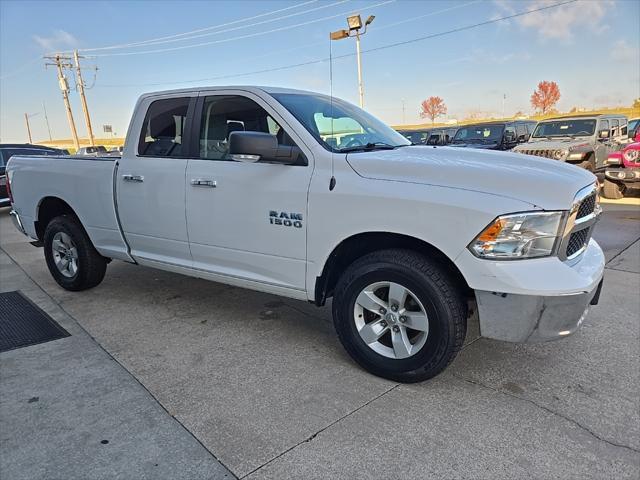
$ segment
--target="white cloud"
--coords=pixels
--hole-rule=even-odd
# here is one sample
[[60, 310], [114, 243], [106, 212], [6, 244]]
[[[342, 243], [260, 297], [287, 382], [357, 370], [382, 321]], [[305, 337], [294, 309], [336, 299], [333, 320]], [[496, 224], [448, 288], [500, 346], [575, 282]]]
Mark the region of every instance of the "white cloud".
[[[573, 37], [574, 31], [585, 29], [598, 34], [602, 33], [610, 27], [603, 21], [608, 9], [615, 8], [614, 0], [585, 0], [524, 15], [516, 18], [514, 22], [522, 28], [535, 30], [541, 39], [552, 39], [570, 41]], [[514, 7], [517, 3], [500, 0], [493, 1], [502, 15], [509, 15], [515, 13]], [[528, 4], [527, 8], [518, 8], [518, 11], [532, 10], [555, 4], [557, 0], [534, 0]]]
[[630, 45], [624, 40], [618, 40], [614, 45], [612, 53], [612, 58], [615, 60], [623, 63], [635, 61], [637, 62], [640, 56], [640, 52], [638, 48]]
[[48, 52], [67, 49], [76, 47], [79, 42], [71, 33], [61, 29], [59, 30], [55, 30], [51, 35], [46, 37], [42, 36], [34, 35], [33, 38], [35, 42]]

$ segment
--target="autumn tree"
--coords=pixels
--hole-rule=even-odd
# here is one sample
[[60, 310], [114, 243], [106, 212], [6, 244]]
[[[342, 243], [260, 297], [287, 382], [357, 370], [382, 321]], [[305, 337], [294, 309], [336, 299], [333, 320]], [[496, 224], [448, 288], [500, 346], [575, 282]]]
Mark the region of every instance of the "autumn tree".
[[420, 116], [423, 118], [430, 118], [433, 125], [436, 117], [443, 115], [447, 113], [447, 108], [442, 98], [433, 96], [421, 102], [421, 107]]
[[538, 84], [538, 88], [533, 93], [531, 97], [531, 104], [535, 109], [540, 110], [542, 114], [548, 113], [553, 106], [557, 103], [560, 98], [560, 92], [557, 83], [552, 81], [542, 81]]

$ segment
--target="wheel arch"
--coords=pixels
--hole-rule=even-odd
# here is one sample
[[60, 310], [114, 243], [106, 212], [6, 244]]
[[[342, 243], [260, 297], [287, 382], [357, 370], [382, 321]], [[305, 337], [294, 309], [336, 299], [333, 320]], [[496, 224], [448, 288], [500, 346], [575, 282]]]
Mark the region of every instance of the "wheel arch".
[[64, 200], [55, 196], [46, 196], [41, 199], [36, 209], [35, 228], [38, 240], [42, 241], [44, 238], [44, 233], [47, 226], [52, 219], [61, 215], [71, 215], [78, 218], [77, 214], [71, 206]]
[[316, 278], [314, 293], [314, 303], [319, 306], [324, 305], [327, 298], [333, 296], [334, 289], [342, 272], [352, 263], [363, 256], [378, 250], [395, 249], [406, 249], [423, 254], [435, 261], [450, 274], [455, 283], [460, 287], [466, 296], [473, 297], [473, 291], [456, 265], [448, 256], [435, 246], [421, 239], [407, 235], [389, 232], [363, 232], [347, 237], [338, 244], [329, 255], [324, 263], [321, 275]]

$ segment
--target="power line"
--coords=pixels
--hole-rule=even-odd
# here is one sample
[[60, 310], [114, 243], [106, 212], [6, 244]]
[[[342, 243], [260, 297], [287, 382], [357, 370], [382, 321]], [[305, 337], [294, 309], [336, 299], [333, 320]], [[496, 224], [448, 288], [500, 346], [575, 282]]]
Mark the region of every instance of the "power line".
[[[476, 28], [519, 17], [577, 2], [579, 0], [567, 0], [559, 3], [547, 5], [533, 9], [469, 25], [412, 39], [363, 50], [362, 53], [369, 53], [418, 42]], [[253, 71], [198, 79], [172, 82], [161, 82], [138, 84], [132, 84], [102, 85], [102, 87], [111, 87], [154, 86], [176, 84], [192, 83], [217, 80], [268, 73], [318, 64], [330, 61], [329, 57], [293, 64]], [[355, 52], [338, 56], [334, 56], [333, 60], [341, 59], [355, 56]]]
[[[136, 46], [150, 46], [192, 40], [199, 38], [240, 30], [275, 22], [301, 15], [306, 15], [312, 12], [336, 6], [347, 2], [350, 0], [341, 0], [328, 4], [324, 4], [318, 7], [298, 12], [283, 16], [249, 24], [245, 24], [238, 26], [217, 31], [186, 36], [182, 38], [177, 38], [162, 40], [147, 41], [139, 44], [127, 47], [125, 48], [133, 48]], [[83, 49], [82, 52], [93, 51], [96, 49]]]
[[[248, 34], [234, 37], [188, 45], [151, 50], [132, 52], [109, 53], [105, 54], [92, 55], [92, 57], [125, 56], [167, 52], [224, 43], [242, 39], [251, 38], [268, 34], [287, 30], [316, 23], [350, 14], [354, 10], [349, 10], [337, 14], [292, 25], [285, 26], [265, 31]], [[387, 0], [373, 5], [365, 7], [371, 9], [395, 2], [397, 0]]]
[[36, 63], [39, 63], [42, 59], [43, 58], [39, 56], [23, 64], [22, 65], [11, 72], [7, 74], [0, 76], [0, 80], [4, 80], [5, 79], [16, 75], [32, 65]]
[[[116, 49], [127, 48], [149, 44], [165, 40], [167, 40], [199, 33], [227, 26], [268, 16], [304, 6], [310, 4], [315, 3], [319, 0], [312, 0], [299, 4], [297, 4], [284, 8], [237, 20], [213, 26], [206, 27], [191, 31], [142, 41], [124, 44], [82, 49], [83, 52], [92, 51], [98, 51]], [[308, 13], [307, 9], [304, 13]]]

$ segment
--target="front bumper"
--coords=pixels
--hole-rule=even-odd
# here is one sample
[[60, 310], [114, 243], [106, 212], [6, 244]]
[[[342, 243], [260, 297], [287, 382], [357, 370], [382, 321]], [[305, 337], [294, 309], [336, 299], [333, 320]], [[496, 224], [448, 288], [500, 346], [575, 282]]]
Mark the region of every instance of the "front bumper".
[[605, 178], [614, 182], [633, 183], [640, 182], [640, 168], [607, 168], [605, 172]]
[[[553, 340], [565, 337], [575, 332], [585, 319], [590, 306], [597, 304], [603, 283], [604, 267], [604, 257], [600, 248], [595, 241], [591, 240], [586, 250], [582, 255], [580, 261], [570, 266], [558, 261], [563, 264], [563, 268], [575, 273], [573, 282], [563, 285], [566, 289], [546, 292], [532, 291], [530, 295], [524, 292], [515, 293], [481, 290], [475, 290], [480, 326], [480, 334], [485, 337], [506, 341], [524, 343], [533, 343]], [[546, 274], [552, 276], [556, 273], [552, 267]], [[577, 292], [573, 283], [580, 282], [580, 288]], [[532, 269], [531, 275], [535, 276], [539, 273]], [[568, 275], [564, 280], [571, 280]]]

